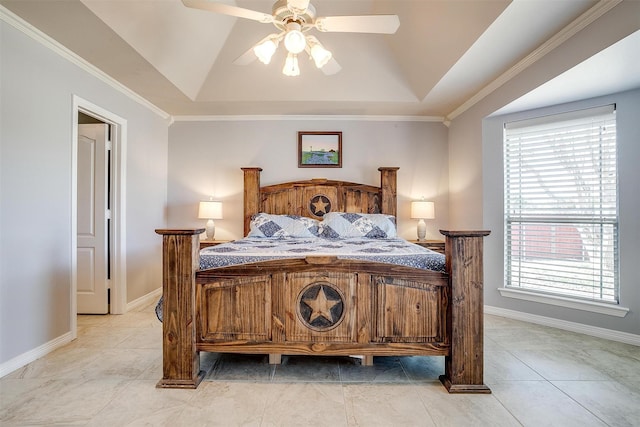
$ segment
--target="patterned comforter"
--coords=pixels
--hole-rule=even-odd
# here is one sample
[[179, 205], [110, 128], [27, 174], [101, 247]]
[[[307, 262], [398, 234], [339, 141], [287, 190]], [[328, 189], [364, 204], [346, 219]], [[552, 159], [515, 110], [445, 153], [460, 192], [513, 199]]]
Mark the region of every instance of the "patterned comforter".
[[[302, 258], [308, 255], [326, 255], [346, 259], [365, 260], [399, 265], [441, 272], [445, 272], [445, 257], [441, 254], [411, 243], [403, 239], [384, 239], [360, 238], [332, 239], [317, 237], [307, 238], [275, 239], [265, 238], [247, 238], [205, 248], [200, 251], [200, 270], [211, 268], [243, 264], [282, 258]], [[155, 310], [158, 318], [162, 323], [163, 315], [163, 298], [161, 297], [157, 304]]]
[[330, 239], [318, 237], [310, 238], [273, 239], [259, 238], [246, 238], [215, 246], [206, 247], [200, 251], [200, 270], [218, 267], [235, 265], [282, 258], [302, 258], [309, 255], [328, 256], [336, 256], [343, 259], [363, 260], [394, 264], [441, 272], [445, 272], [444, 255], [411, 243], [403, 239], [380, 239], [362, 238]]

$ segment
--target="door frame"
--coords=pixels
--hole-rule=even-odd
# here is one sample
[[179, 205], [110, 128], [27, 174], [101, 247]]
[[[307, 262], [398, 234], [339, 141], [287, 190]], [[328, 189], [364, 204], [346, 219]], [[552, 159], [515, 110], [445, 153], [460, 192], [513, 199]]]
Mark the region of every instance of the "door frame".
[[111, 188], [112, 205], [111, 214], [111, 257], [110, 314], [124, 314], [127, 308], [126, 261], [126, 157], [127, 131], [127, 120], [74, 94], [72, 100], [72, 143], [71, 152], [72, 156], [71, 169], [71, 299], [70, 320], [72, 339], [77, 338], [77, 195], [78, 161], [77, 157], [78, 139], [78, 113], [81, 112], [111, 125], [111, 175], [112, 179]]

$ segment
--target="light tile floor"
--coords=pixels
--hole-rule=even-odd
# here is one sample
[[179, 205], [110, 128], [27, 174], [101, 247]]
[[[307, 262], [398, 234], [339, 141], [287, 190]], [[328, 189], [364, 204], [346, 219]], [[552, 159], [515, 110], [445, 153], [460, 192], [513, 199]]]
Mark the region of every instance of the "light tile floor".
[[283, 365], [269, 366], [266, 356], [202, 354], [202, 366], [208, 374], [197, 390], [156, 389], [155, 384], [161, 376], [161, 326], [150, 306], [121, 316], [78, 316], [78, 340], [0, 379], [0, 426], [47, 425], [123, 426], [127, 425], [176, 426], [218, 425], [223, 426], [397, 426], [640, 426], [640, 347], [628, 345], [489, 315], [485, 316], [485, 381], [494, 393], [489, 395], [449, 395], [437, 379], [444, 369], [442, 357], [376, 357], [374, 367], [363, 367], [357, 358], [283, 357]]

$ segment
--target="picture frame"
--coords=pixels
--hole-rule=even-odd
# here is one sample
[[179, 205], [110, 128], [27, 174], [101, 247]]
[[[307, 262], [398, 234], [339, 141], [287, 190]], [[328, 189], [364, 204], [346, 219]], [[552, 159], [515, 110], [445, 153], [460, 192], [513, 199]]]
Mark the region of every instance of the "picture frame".
[[300, 131], [298, 134], [298, 168], [342, 168], [342, 131], [333, 131], [329, 132], [323, 131]]

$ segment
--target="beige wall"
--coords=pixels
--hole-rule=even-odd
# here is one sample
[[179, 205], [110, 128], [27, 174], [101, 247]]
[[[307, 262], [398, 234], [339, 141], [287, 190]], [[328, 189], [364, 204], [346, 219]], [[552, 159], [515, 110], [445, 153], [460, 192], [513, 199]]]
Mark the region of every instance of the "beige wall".
[[[263, 168], [261, 179], [263, 185], [289, 181], [321, 177], [376, 185], [380, 184], [379, 166], [398, 166], [398, 229], [401, 236], [415, 238], [416, 221], [409, 218], [410, 201], [423, 197], [436, 203], [436, 220], [428, 220], [428, 236], [440, 238], [439, 229], [448, 227], [448, 189], [447, 128], [441, 123], [419, 122], [318, 120], [283, 120], [246, 121], [176, 122], [170, 127], [169, 146], [168, 222], [170, 226], [204, 226], [204, 221], [197, 219], [197, 203], [211, 195], [223, 201], [224, 219], [216, 221], [216, 237], [223, 239], [241, 238], [243, 232], [242, 193], [243, 177], [240, 168], [246, 166], [258, 166]], [[299, 130], [343, 131], [343, 168], [297, 168], [297, 134]]]
[[449, 131], [450, 195], [451, 227], [456, 228], [475, 228], [483, 225], [482, 212], [482, 148], [483, 135], [482, 120], [504, 106], [508, 104], [630, 34], [640, 29], [640, 1], [624, 1], [584, 29], [487, 96], [471, 108], [452, 120]]
[[450, 219], [452, 228], [485, 228], [493, 231], [485, 240], [485, 305], [640, 335], [640, 293], [636, 265], [639, 258], [640, 226], [637, 213], [640, 208], [639, 193], [628, 191], [629, 187], [640, 181], [637, 165], [638, 158], [637, 143], [640, 131], [637, 119], [640, 115], [639, 91], [611, 95], [598, 100], [585, 100], [565, 106], [558, 106], [527, 114], [547, 114], [552, 110], [581, 108], [600, 102], [619, 102], [618, 127], [620, 154], [627, 153], [619, 167], [621, 216], [620, 221], [621, 247], [621, 305], [630, 308], [631, 312], [623, 319], [582, 311], [502, 297], [497, 290], [503, 283], [504, 270], [503, 266], [502, 197], [502, 118], [487, 118], [497, 110], [608, 46], [640, 29], [640, 2], [625, 1], [492, 93], [472, 108], [453, 120], [449, 131], [450, 190]]
[[0, 100], [0, 313], [0, 364], [43, 346], [71, 331], [71, 313], [72, 239], [72, 150], [73, 94], [127, 120], [128, 128], [125, 172], [126, 186], [126, 258], [127, 298], [129, 302], [161, 286], [161, 241], [153, 232], [154, 227], [163, 227], [166, 190], [167, 120], [105, 83], [7, 23], [0, 21]]

